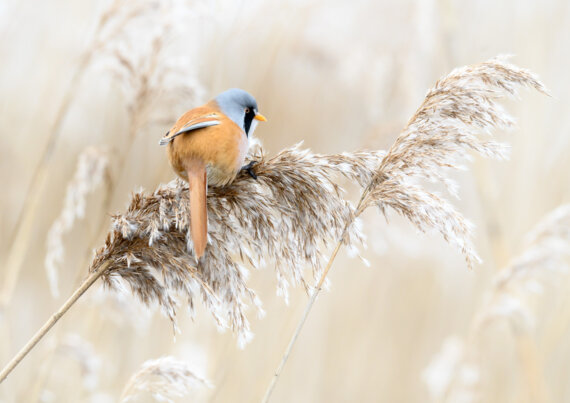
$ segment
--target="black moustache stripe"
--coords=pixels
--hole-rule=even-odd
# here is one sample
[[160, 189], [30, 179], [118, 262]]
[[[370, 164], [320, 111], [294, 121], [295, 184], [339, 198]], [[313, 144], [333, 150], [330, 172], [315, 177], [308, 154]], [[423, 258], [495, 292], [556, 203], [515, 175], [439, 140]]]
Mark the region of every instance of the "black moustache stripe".
[[253, 109], [251, 107], [248, 112], [245, 114], [244, 119], [244, 129], [247, 136], [249, 136], [249, 132], [251, 127], [252, 122], [255, 116], [255, 113]]

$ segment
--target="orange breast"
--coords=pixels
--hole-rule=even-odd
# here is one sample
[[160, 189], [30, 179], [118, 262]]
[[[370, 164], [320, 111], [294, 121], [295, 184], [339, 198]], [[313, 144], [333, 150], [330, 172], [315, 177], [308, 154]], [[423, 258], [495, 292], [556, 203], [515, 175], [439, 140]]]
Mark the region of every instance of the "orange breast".
[[179, 119], [171, 130], [177, 132], [189, 121], [200, 115], [210, 114], [215, 111], [220, 115], [220, 124], [191, 131], [177, 136], [167, 147], [169, 160], [175, 172], [187, 181], [187, 170], [188, 162], [194, 159], [198, 159], [205, 162], [208, 176], [208, 184], [216, 186], [222, 186], [233, 180], [243, 165], [248, 147], [248, 140], [242, 129], [219, 111], [215, 102], [210, 102], [202, 107], [196, 108], [188, 112]]

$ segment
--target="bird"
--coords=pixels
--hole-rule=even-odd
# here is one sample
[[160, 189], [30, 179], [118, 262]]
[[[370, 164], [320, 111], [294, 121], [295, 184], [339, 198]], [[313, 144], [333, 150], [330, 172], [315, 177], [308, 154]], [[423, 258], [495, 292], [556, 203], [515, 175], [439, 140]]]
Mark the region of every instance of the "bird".
[[251, 169], [253, 162], [243, 167], [249, 146], [249, 140], [259, 121], [268, 121], [258, 110], [258, 106], [254, 97], [243, 89], [233, 88], [221, 93], [205, 104], [188, 111], [181, 116], [159, 142], [160, 145], [166, 145], [168, 160], [175, 173], [189, 184], [190, 208], [190, 230], [197, 262], [204, 254], [207, 242], [207, 216], [206, 195], [208, 186], [224, 186], [233, 181], [239, 172], [244, 168], [254, 179], [258, 179]]

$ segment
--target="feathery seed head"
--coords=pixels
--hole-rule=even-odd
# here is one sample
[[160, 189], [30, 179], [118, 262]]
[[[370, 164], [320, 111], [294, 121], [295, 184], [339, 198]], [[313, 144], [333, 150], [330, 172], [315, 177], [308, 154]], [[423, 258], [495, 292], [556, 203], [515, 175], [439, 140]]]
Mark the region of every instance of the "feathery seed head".
[[137, 400], [143, 392], [150, 393], [156, 400], [163, 401], [172, 403], [174, 398], [187, 396], [193, 390], [199, 387], [212, 387], [211, 383], [198, 376], [193, 372], [188, 364], [174, 357], [168, 356], [153, 360], [149, 360], [142, 364], [141, 368], [130, 379], [123, 391], [120, 402], [124, 403]]
[[[247, 286], [248, 267], [275, 266], [278, 292], [286, 297], [289, 284], [309, 286], [304, 269], [310, 268], [314, 277], [321, 277], [323, 256], [338, 241], [349, 247], [361, 245], [364, 239], [355, 219], [369, 206], [378, 206], [383, 213], [391, 207], [422, 231], [435, 230], [464, 254], [470, 267], [478, 259], [470, 240], [471, 225], [447, 200], [425, 188], [419, 181], [441, 182], [454, 194], [454, 184], [445, 174], [446, 168], [459, 168], [459, 159], [467, 159], [469, 149], [488, 157], [503, 158], [504, 145], [480, 139], [479, 135], [493, 128], [503, 129], [512, 126], [512, 119], [497, 105], [497, 99], [506, 95], [513, 96], [518, 86], [529, 86], [544, 92], [544, 88], [531, 73], [496, 58], [482, 64], [458, 69], [438, 81], [388, 152], [378, 151], [363, 151], [330, 155], [313, 154], [297, 145], [268, 158], [258, 144], [251, 147], [249, 158], [258, 162], [253, 168], [258, 179], [254, 180], [243, 172], [228, 186], [208, 189], [209, 243], [203, 260], [196, 262], [189, 233], [188, 190], [186, 183], [176, 180], [159, 187], [153, 194], [135, 193], [126, 212], [115, 216], [104, 246], [98, 250], [90, 270], [95, 270], [106, 261], [111, 263], [103, 279], [112, 287], [118, 277], [128, 284], [135, 295], [146, 304], [157, 303], [174, 322], [178, 295], [186, 297], [191, 311], [196, 297], [210, 310], [220, 325], [230, 327], [237, 332], [241, 345], [251, 337], [246, 311], [248, 304], [260, 305], [254, 291]], [[337, 180], [342, 176], [364, 189], [357, 207], [345, 200]]]

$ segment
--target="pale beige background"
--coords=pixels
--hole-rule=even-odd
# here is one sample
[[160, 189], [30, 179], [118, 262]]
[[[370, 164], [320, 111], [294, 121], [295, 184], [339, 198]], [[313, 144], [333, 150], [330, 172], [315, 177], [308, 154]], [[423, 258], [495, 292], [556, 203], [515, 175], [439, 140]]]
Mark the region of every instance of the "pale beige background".
[[[551, 98], [524, 90], [519, 101], [505, 104], [519, 123], [515, 131], [497, 136], [513, 144], [511, 162], [489, 162], [477, 157], [468, 171], [454, 176], [462, 184], [458, 208], [477, 225], [474, 241], [484, 262], [469, 272], [461, 256], [435, 234], [423, 235], [392, 213], [389, 222], [372, 211], [367, 214], [365, 229], [370, 247], [362, 254], [372, 262], [369, 269], [342, 252], [331, 273], [332, 289], [320, 296], [276, 389], [273, 402], [436, 402], [422, 375], [450, 335], [460, 345], [467, 340], [470, 326], [492, 284], [492, 277], [521, 251], [524, 235], [545, 213], [570, 200], [570, 114], [570, 8], [566, 0], [534, 1], [317, 1], [260, 1], [166, 2], [131, 30], [125, 54], [145, 57], [151, 50], [149, 36], [169, 20], [172, 39], [158, 63], [171, 64], [182, 73], [178, 79], [196, 81], [203, 101], [229, 87], [243, 87], [255, 95], [269, 123], [259, 127], [256, 134], [271, 153], [300, 141], [319, 153], [389, 146], [435, 80], [457, 66], [483, 61], [498, 54], [514, 54], [513, 63], [534, 70], [552, 92]], [[117, 65], [109, 58], [95, 55], [74, 94], [50, 163], [15, 291], [0, 320], [0, 362], [5, 363], [72, 291], [77, 276], [85, 272], [85, 256], [103, 241], [97, 230], [108, 213], [123, 209], [132, 191], [142, 187], [149, 190], [173, 177], [158, 141], [176, 115], [196, 104], [183, 97], [161, 109], [161, 93], [146, 112], [159, 120], [136, 131], [134, 141], [129, 141], [130, 120], [127, 108], [133, 92], [121, 79], [112, 79]], [[192, 394], [194, 401], [247, 402], [260, 400], [308, 298], [301, 289], [293, 290], [288, 307], [275, 293], [275, 278], [271, 266], [252, 272], [250, 283], [262, 298], [267, 315], [261, 321], [251, 314], [254, 342], [240, 351], [231, 332], [218, 333], [209, 314], [201, 310], [193, 323], [180, 311], [181, 334], [173, 341], [170, 323], [157, 313], [149, 315], [129, 296], [120, 303], [95, 286], [0, 387], [1, 402], [114, 402], [131, 374], [146, 360], [169, 354], [190, 362], [196, 372], [210, 379], [215, 387]], [[0, 1], [0, 179], [4, 187], [0, 199], [0, 260], [4, 274], [15, 225], [48, 134], [82, 53], [90, 42], [98, 20], [110, 1], [6, 0]], [[570, 349], [568, 289], [545, 290], [564, 300], [547, 324], [538, 319], [529, 341], [537, 359], [529, 373], [516, 348], [515, 337], [506, 323], [497, 323], [479, 336], [485, 361], [473, 387], [477, 402], [570, 402]], [[60, 271], [60, 298], [51, 297], [44, 268], [47, 231], [62, 209], [66, 186], [73, 175], [79, 153], [91, 144], [109, 149], [114, 190], [108, 211], [102, 211], [104, 186], [87, 198], [87, 215], [65, 236], [65, 261]]]

